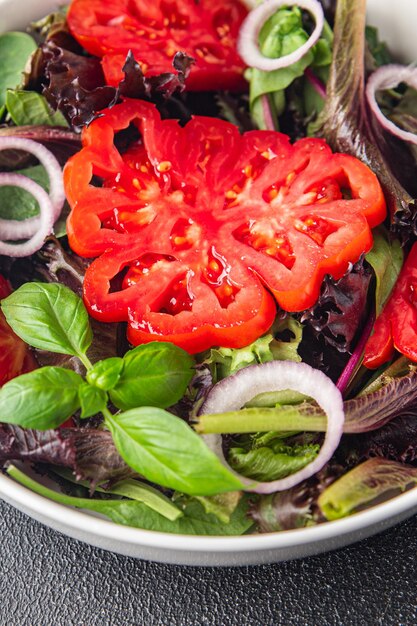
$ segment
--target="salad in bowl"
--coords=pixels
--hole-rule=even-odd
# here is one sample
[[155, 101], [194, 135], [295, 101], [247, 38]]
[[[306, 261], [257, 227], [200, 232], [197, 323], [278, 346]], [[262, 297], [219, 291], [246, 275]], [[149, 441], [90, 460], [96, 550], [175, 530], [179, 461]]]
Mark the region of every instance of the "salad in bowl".
[[36, 517], [72, 535], [128, 554], [184, 562], [203, 562], [184, 553], [224, 552], [218, 562], [231, 563], [241, 551], [253, 554], [244, 561], [286, 558], [318, 550], [325, 542], [385, 519], [393, 521], [416, 506], [417, 394], [416, 307], [414, 289], [417, 262], [415, 188], [417, 73], [414, 67], [399, 64], [375, 27], [366, 24], [366, 2], [299, 0], [162, 2], [75, 0], [31, 24], [26, 32], [6, 31], [0, 38], [4, 51], [0, 84], [0, 299], [0, 429], [1, 495]]

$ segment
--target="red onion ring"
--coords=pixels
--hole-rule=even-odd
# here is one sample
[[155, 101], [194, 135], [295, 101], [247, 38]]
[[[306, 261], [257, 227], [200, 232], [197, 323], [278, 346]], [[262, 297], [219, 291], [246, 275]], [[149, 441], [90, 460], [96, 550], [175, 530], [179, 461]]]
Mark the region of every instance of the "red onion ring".
[[324, 442], [317, 457], [306, 467], [282, 479], [257, 483], [235, 472], [228, 464], [223, 454], [221, 435], [204, 435], [203, 437], [207, 444], [215, 453], [226, 467], [234, 473], [244, 484], [247, 490], [262, 494], [266, 494], [289, 489], [317, 473], [330, 460], [338, 446], [343, 432], [344, 414], [342, 395], [335, 385], [324, 373], [305, 364], [285, 361], [275, 361], [264, 364], [246, 367], [235, 374], [222, 380], [211, 389], [198, 414], [216, 414], [240, 409], [247, 402], [260, 393], [292, 389], [313, 398], [326, 413], [328, 422]]
[[[62, 171], [58, 161], [52, 153], [43, 145], [35, 141], [29, 139], [18, 137], [9, 136], [0, 138], [0, 150], [12, 149], [24, 151], [34, 155], [44, 167], [47, 172], [49, 178], [50, 184], [49, 198], [53, 209], [53, 223], [55, 223], [59, 217], [65, 201], [65, 195], [63, 183]], [[0, 219], [0, 238], [3, 240], [11, 240], [24, 239], [33, 237], [42, 222], [38, 216], [24, 220], [8, 220]]]
[[[9, 239], [8, 234], [0, 231], [2, 239], [0, 242], [0, 254], [12, 257], [22, 257], [31, 255], [42, 247], [45, 237], [49, 235], [52, 231], [54, 222], [54, 209], [49, 195], [41, 186], [26, 176], [12, 173], [0, 173], [0, 186], [16, 186], [22, 188], [35, 197], [39, 204], [40, 210], [40, 214], [37, 218], [36, 232], [24, 243], [14, 244], [5, 243], [4, 238]], [[16, 227], [13, 233], [13, 239], [23, 239], [28, 236], [27, 220], [20, 222], [22, 230], [18, 230], [19, 221], [14, 220]]]
[[409, 86], [417, 89], [417, 67], [405, 67], [401, 65], [390, 64], [380, 67], [369, 77], [366, 87], [366, 97], [371, 110], [383, 128], [384, 128], [392, 134], [405, 141], [417, 144], [417, 134], [403, 130], [387, 118], [382, 112], [376, 100], [376, 91], [381, 90], [392, 89], [401, 83], [405, 83]]
[[[244, 62], [250, 67], [265, 71], [271, 71], [292, 65], [303, 57], [319, 39], [323, 29], [324, 21], [324, 16], [322, 7], [318, 0], [266, 0], [250, 12], [244, 21], [241, 27], [237, 46], [238, 52]], [[264, 24], [280, 7], [297, 6], [309, 12], [315, 18], [315, 27], [307, 42], [292, 53], [276, 59], [267, 57], [262, 54], [259, 48], [259, 34]]]

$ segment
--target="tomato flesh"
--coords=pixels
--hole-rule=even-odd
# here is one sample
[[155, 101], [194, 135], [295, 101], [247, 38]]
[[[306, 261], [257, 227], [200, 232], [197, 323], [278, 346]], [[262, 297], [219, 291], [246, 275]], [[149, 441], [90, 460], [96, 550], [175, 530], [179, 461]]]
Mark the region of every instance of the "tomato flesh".
[[187, 81], [187, 89], [207, 91], [213, 89], [244, 90], [247, 84], [243, 77], [244, 65], [236, 51], [236, 41], [240, 26], [247, 13], [245, 6], [237, 0], [169, 0], [154, 0], [107, 0], [104, 7], [102, 0], [73, 0], [69, 9], [67, 20], [71, 33], [88, 52], [102, 58], [102, 66], [108, 84], [116, 86], [124, 76], [122, 70], [127, 54], [131, 49], [145, 74], [150, 76], [172, 71], [172, 61], [176, 52], [182, 51], [194, 58], [196, 63]]
[[371, 369], [379, 367], [391, 359], [396, 349], [411, 360], [417, 363], [417, 299], [416, 295], [417, 287], [417, 245], [415, 242], [402, 269], [391, 295], [382, 312], [378, 317], [374, 326], [374, 330], [365, 348], [363, 365]]
[[[2, 312], [0, 310], [0, 387], [13, 378], [21, 374], [32, 370], [35, 366], [35, 362], [29, 351], [28, 346], [16, 335], [8, 324]], [[12, 292], [9, 284], [4, 277], [0, 275], [0, 300], [7, 297]]]
[[[383, 195], [375, 175], [364, 165], [347, 155], [334, 154], [322, 139], [305, 139], [291, 145], [287, 136], [272, 131], [251, 131], [241, 136], [235, 126], [217, 119], [195, 117], [183, 128], [175, 120], [161, 120], [153, 104], [128, 100], [106, 111], [84, 131], [83, 149], [68, 162], [64, 174], [66, 191], [72, 210], [67, 224], [70, 246], [81, 256], [98, 257], [87, 270], [84, 288], [85, 303], [93, 316], [108, 321], [128, 321], [128, 335], [133, 344], [158, 339], [170, 340], [195, 353], [214, 345], [244, 347], [269, 329], [276, 312], [276, 303], [287, 311], [302, 311], [316, 302], [324, 275], [330, 274], [337, 279], [373, 245], [370, 225], [383, 221], [386, 211]], [[121, 156], [113, 142], [114, 134], [134, 122], [142, 138]], [[112, 280], [123, 274], [122, 290], [111, 290]], [[90, 180], [94, 174], [103, 177], [103, 187], [93, 187]]]

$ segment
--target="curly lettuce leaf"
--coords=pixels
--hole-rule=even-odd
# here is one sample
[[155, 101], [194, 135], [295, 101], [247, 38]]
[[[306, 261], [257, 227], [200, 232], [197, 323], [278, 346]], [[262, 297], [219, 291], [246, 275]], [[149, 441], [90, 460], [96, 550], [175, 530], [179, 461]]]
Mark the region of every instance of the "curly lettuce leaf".
[[350, 352], [363, 318], [366, 308], [368, 291], [371, 278], [371, 273], [361, 260], [356, 264], [339, 280], [335, 280], [329, 276], [325, 277], [317, 303], [310, 309], [303, 313], [301, 321], [312, 329], [317, 337], [323, 337], [324, 344], [335, 348], [340, 352]]
[[228, 348], [220, 348], [212, 349], [204, 360], [204, 364], [208, 365], [213, 375], [214, 383], [235, 373], [239, 370], [250, 365], [264, 363], [274, 360], [289, 360], [298, 362], [302, 360], [298, 352], [298, 347], [302, 339], [303, 327], [299, 322], [290, 316], [278, 318], [268, 334], [262, 336], [247, 347], [238, 349]]
[[257, 447], [253, 449], [247, 450], [241, 447], [231, 447], [228, 454], [228, 461], [232, 468], [239, 473], [249, 478], [261, 481], [270, 481], [282, 478], [302, 469], [317, 457], [320, 445], [296, 445], [292, 446], [287, 444], [281, 440], [279, 440], [269, 447]]

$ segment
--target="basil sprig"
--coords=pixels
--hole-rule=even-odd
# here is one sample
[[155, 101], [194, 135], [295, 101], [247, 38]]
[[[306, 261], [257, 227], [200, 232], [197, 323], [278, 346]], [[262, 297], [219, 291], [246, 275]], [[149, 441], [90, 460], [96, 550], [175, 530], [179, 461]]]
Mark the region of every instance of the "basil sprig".
[[[104, 424], [111, 432], [118, 451], [128, 465], [151, 482], [192, 495], [206, 496], [243, 489], [241, 481], [224, 466], [199, 435], [184, 421], [165, 410], [180, 400], [192, 378], [194, 361], [190, 355], [171, 343], [155, 342], [132, 349], [121, 358], [114, 357], [91, 364], [87, 354], [93, 338], [87, 312], [81, 299], [68, 288], [59, 284], [27, 283], [1, 302], [1, 306], [8, 322], [17, 335], [33, 347], [78, 357], [87, 370], [85, 377], [63, 368], [45, 367], [15, 378], [0, 389], [0, 420], [27, 428], [42, 430], [58, 427], [76, 411], [81, 410], [81, 418], [87, 418], [101, 412], [104, 417]], [[122, 412], [113, 414], [108, 405], [109, 401]]]

